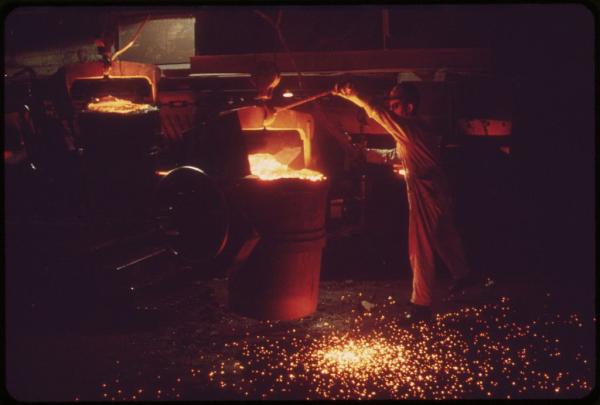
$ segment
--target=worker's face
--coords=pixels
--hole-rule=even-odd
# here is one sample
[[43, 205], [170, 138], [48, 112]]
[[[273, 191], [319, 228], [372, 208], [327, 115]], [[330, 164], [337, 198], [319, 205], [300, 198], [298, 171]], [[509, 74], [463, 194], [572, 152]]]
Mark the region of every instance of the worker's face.
[[413, 107], [412, 103], [408, 103], [407, 105], [403, 104], [399, 99], [390, 99], [388, 102], [388, 109], [394, 114], [401, 117], [408, 116], [412, 114]]

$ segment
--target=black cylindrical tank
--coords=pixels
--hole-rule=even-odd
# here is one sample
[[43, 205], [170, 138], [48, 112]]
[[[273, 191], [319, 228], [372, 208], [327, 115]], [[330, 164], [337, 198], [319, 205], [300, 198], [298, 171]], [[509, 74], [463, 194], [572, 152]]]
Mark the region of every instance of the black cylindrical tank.
[[160, 120], [158, 108], [147, 111], [124, 114], [88, 111], [79, 114], [79, 123], [83, 153], [82, 158], [89, 207], [92, 215], [101, 217], [134, 218], [140, 215], [152, 195], [155, 178], [154, 172], [155, 164], [154, 157], [160, 134]]

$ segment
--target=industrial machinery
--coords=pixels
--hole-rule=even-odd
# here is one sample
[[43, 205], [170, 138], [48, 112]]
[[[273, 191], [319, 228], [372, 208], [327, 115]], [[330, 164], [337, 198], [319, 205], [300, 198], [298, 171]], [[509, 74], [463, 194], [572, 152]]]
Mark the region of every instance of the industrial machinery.
[[[253, 55], [216, 55], [198, 52], [190, 57], [188, 68], [160, 70], [153, 65], [117, 60], [117, 56], [129, 49], [150, 17], [146, 18], [129, 43], [113, 55], [104, 45], [100, 60], [65, 65], [53, 78], [55, 84], [33, 104], [26, 94], [7, 121], [16, 140], [11, 150], [5, 151], [5, 162], [25, 161], [10, 167], [9, 234], [13, 240], [30, 240], [29, 235], [47, 235], [34, 243], [56, 258], [74, 258], [68, 268], [89, 267], [94, 275], [88, 285], [99, 291], [111, 291], [108, 285], [118, 278], [121, 292], [104, 297], [117, 308], [143, 291], [132, 276], [136, 269], [158, 267], [166, 277], [176, 274], [175, 268], [192, 268], [194, 277], [230, 276], [231, 307], [250, 316], [281, 319], [303, 316], [314, 310], [324, 241], [358, 233], [371, 226], [372, 247], [390, 239], [387, 229], [404, 213], [402, 168], [384, 131], [357, 110], [326, 91], [347, 73], [366, 79], [376, 97], [400, 80], [416, 80], [423, 92], [425, 114], [448, 136], [446, 141], [477, 134], [480, 126], [488, 136], [498, 132], [492, 115], [482, 127], [477, 116], [455, 112], [452, 97], [458, 82], [450, 80], [452, 74], [486, 71], [491, 59], [486, 49], [405, 49], [290, 52], [285, 58], [269, 52]], [[70, 140], [61, 153], [48, 153], [35, 142], [53, 133]], [[509, 119], [501, 121], [503, 140], [510, 135]], [[63, 207], [50, 215], [49, 202]], [[19, 258], [27, 256], [27, 249], [17, 249]], [[289, 269], [288, 279], [275, 269]], [[62, 98], [62, 102], [48, 103], [49, 97]], [[311, 271], [299, 271], [307, 262]], [[164, 266], [166, 260], [177, 264]]]
[[[266, 106], [250, 106], [224, 112], [211, 122], [187, 135], [197, 141], [188, 164], [168, 172], [157, 188], [157, 211], [171, 251], [187, 260], [205, 263], [222, 255], [230, 283], [230, 303], [233, 310], [252, 317], [267, 319], [292, 319], [308, 315], [316, 309], [322, 249], [325, 243], [325, 226], [328, 184], [324, 175], [311, 169], [311, 148], [314, 131], [312, 116], [292, 110], [298, 103], [278, 109], [270, 116]], [[302, 101], [313, 101], [316, 96]]]

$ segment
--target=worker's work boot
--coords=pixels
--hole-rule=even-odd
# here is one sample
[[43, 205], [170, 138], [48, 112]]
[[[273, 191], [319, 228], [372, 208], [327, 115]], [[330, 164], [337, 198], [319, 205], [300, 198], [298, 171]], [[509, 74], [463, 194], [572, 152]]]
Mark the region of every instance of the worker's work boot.
[[465, 276], [461, 278], [453, 280], [449, 286], [448, 291], [450, 295], [454, 295], [459, 294], [463, 292], [468, 288], [473, 286], [477, 284], [478, 282], [477, 278], [471, 273], [470, 273]]
[[430, 321], [432, 317], [432, 312], [429, 306], [418, 305], [412, 303], [408, 303], [405, 307], [400, 310], [395, 317], [399, 324], [411, 324], [422, 321]]

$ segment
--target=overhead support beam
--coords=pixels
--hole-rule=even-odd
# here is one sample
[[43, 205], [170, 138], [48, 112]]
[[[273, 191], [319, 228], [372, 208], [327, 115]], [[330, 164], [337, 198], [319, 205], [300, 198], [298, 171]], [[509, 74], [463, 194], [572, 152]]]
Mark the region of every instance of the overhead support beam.
[[449, 71], [459, 71], [488, 72], [492, 69], [492, 58], [491, 51], [486, 48], [444, 48], [442, 49], [410, 49], [322, 52], [269, 53], [233, 55], [208, 55], [192, 56], [191, 61], [191, 74], [201, 75], [222, 74], [247, 74], [254, 71], [257, 63], [264, 61], [270, 61], [275, 63], [281, 73], [296, 73], [297, 69], [303, 73], [311, 73], [334, 74], [339, 72], [358, 73], [377, 73], [445, 69]]

